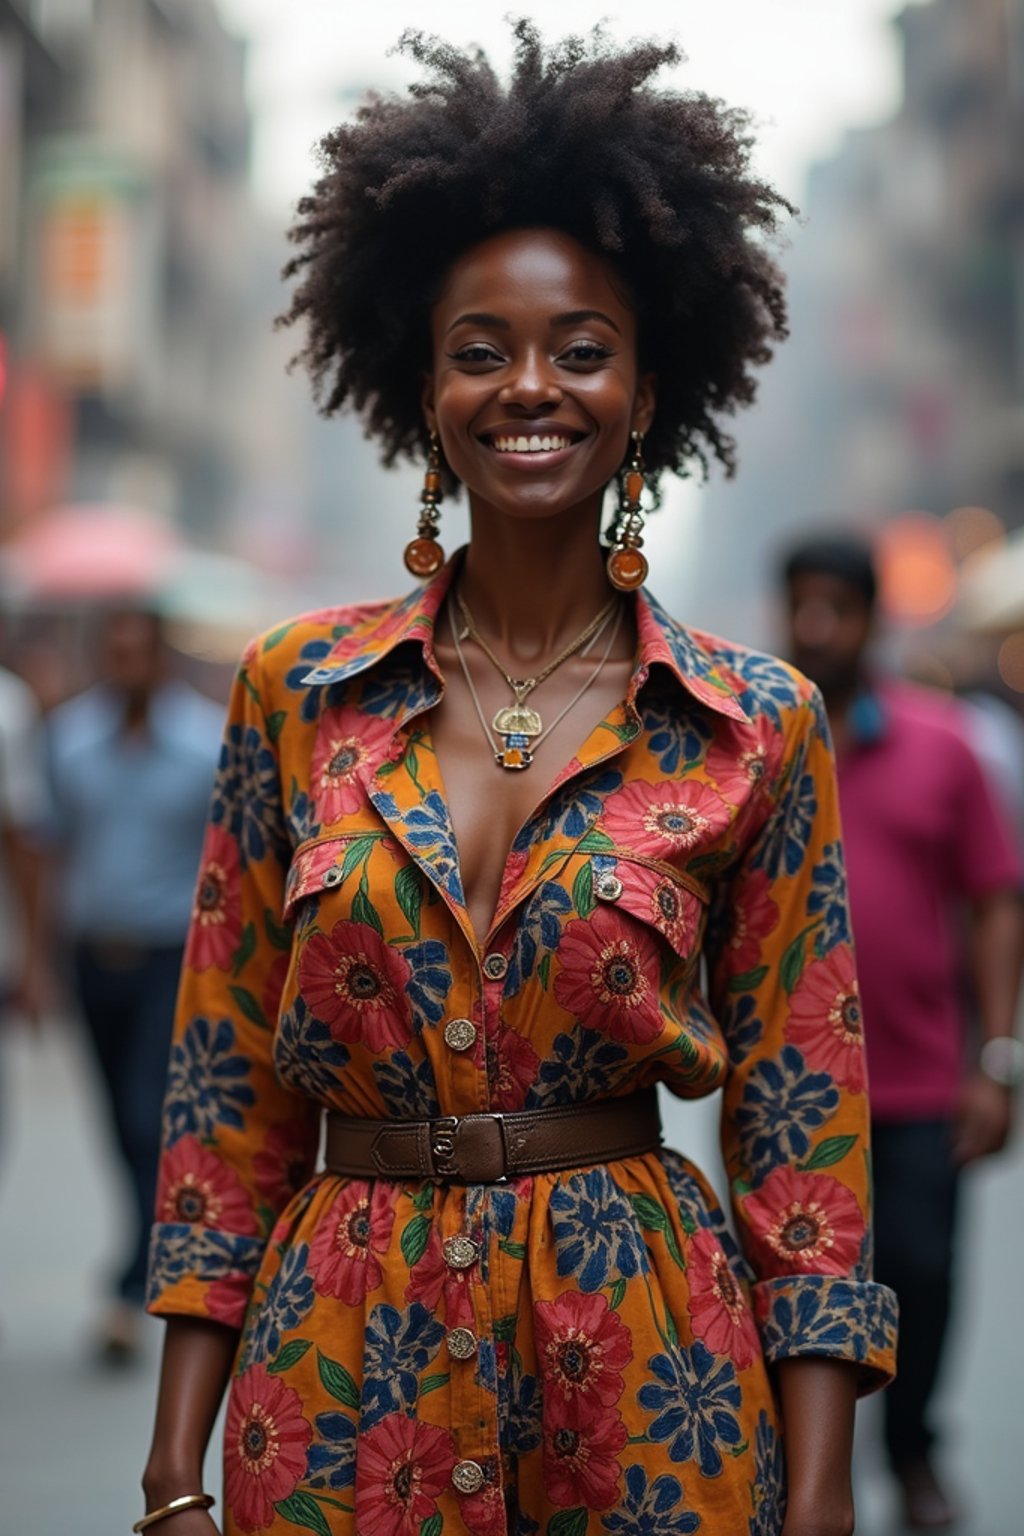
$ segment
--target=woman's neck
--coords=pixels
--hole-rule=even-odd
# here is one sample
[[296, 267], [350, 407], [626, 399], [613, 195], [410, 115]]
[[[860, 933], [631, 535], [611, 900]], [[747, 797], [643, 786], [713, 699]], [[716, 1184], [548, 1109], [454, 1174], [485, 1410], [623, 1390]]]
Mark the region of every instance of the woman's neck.
[[458, 580], [459, 590], [480, 629], [510, 661], [514, 658], [529, 668], [551, 655], [581, 631], [614, 593], [606, 577], [604, 555], [598, 542], [597, 511], [593, 517], [581, 516], [578, 508], [570, 515], [529, 521], [504, 517], [489, 508], [482, 514], [471, 508], [471, 541]]

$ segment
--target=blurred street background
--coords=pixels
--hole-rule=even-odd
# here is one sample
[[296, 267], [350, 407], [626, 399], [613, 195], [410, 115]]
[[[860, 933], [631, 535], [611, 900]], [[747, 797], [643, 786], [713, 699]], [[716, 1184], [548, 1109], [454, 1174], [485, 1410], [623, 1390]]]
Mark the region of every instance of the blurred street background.
[[[315, 172], [313, 144], [371, 88], [400, 89], [412, 71], [387, 51], [409, 24], [484, 45], [500, 64], [510, 51], [500, 12], [452, 0], [360, 6], [329, 0], [0, 0], [0, 664], [22, 677], [47, 713], [93, 682], [96, 617], [106, 603], [141, 599], [161, 613], [178, 673], [219, 705], [241, 644], [253, 632], [299, 609], [404, 591], [401, 551], [416, 522], [419, 474], [412, 466], [383, 473], [357, 422], [319, 419], [303, 376], [286, 371], [296, 338], [274, 332], [290, 214]], [[627, 8], [521, 0], [549, 35], [589, 27], [608, 9], [611, 35], [675, 34], [690, 58], [673, 81], [752, 109], [759, 132], [755, 164], [799, 206], [780, 257], [789, 276], [792, 332], [737, 430], [739, 477], [669, 485], [647, 539], [654, 591], [683, 620], [768, 649], [780, 647], [775, 574], [780, 549], [805, 531], [855, 526], [877, 540], [888, 663], [935, 688], [985, 695], [1020, 716], [1024, 698], [1024, 0], [715, 0], [632, 0]], [[0, 1034], [0, 1535], [126, 1531], [141, 1510], [138, 1482], [150, 1429], [160, 1325], [149, 1324], [140, 1363], [115, 1373], [92, 1363], [90, 1330], [128, 1208], [80, 1027], [58, 989], [35, 1033], [11, 1014]], [[1020, 1138], [1009, 1154], [971, 1174], [956, 1336], [943, 1380], [953, 1482], [973, 1494], [969, 1536], [1018, 1536], [1024, 1335], [1015, 1296], [1024, 1261], [1024, 1152]], [[861, 1525], [870, 1536], [897, 1529], [867, 1411], [860, 1451]], [[713, 1106], [671, 1111], [670, 1140], [713, 1167]], [[462, 542], [464, 511], [445, 505], [443, 539], [449, 551]]]

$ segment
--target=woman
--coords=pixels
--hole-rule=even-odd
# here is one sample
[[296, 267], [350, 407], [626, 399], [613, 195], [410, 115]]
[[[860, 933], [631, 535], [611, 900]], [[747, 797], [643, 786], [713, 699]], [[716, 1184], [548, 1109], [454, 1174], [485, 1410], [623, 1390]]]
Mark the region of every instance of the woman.
[[[785, 326], [779, 276], [760, 243], [782, 201], [748, 174], [744, 120], [702, 97], [655, 92], [649, 80], [675, 49], [573, 41], [548, 54], [524, 22], [507, 93], [482, 59], [412, 35], [404, 44], [431, 72], [409, 100], [374, 99], [323, 144], [324, 175], [300, 208], [290, 321], [306, 325], [305, 357], [330, 411], [354, 402], [384, 451], [427, 456], [421, 523], [405, 557], [427, 584], [401, 601], [308, 615], [265, 636], [247, 651], [233, 697], [192, 927], [170, 1072], [149, 1304], [169, 1322], [154, 1444], [144, 1481], [152, 1523], [181, 1536], [214, 1531], [200, 1479], [204, 1447], [228, 1377], [224, 1531], [581, 1536], [828, 1536], [853, 1529], [849, 1468], [854, 1396], [892, 1373], [893, 1298], [870, 1280], [865, 1084], [829, 748], [817, 695], [782, 663], [685, 630], [639, 588], [643, 478], [712, 455], [732, 467], [721, 416], [752, 396], [750, 372]], [[723, 1135], [739, 1248], [703, 1178], [681, 1155], [659, 1150], [653, 1083], [689, 1098], [723, 1087]], [[473, 534], [466, 554], [441, 564], [439, 494], [459, 483], [468, 493]], [[624, 470], [611, 551], [597, 540], [605, 492]], [[323, 1111], [326, 1169], [314, 1172]]]

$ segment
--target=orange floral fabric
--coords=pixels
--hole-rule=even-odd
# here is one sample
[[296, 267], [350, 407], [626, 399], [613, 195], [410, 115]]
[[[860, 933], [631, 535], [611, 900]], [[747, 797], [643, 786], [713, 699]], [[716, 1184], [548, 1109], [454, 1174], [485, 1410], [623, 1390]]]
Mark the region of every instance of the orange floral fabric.
[[[867, 1390], [893, 1372], [896, 1303], [871, 1277], [865, 1072], [831, 757], [821, 702], [805, 679], [774, 659], [683, 629], [645, 593], [636, 598], [638, 653], [626, 700], [597, 725], [546, 791], [509, 851], [494, 926], [478, 945], [465, 907], [454, 836], [430, 733], [430, 710], [445, 686], [432, 646], [433, 627], [452, 569], [400, 602], [311, 614], [269, 633], [247, 650], [234, 688], [197, 891], [169, 1073], [149, 1304], [156, 1314], [208, 1317], [241, 1328], [225, 1443], [225, 1532], [561, 1536], [778, 1536], [784, 1512], [784, 1470], [771, 1364], [802, 1353], [850, 1360]], [[316, 1171], [322, 1110], [393, 1120], [572, 1105], [658, 1083], [685, 1099], [719, 1090], [733, 1229], [700, 1171], [673, 1151], [487, 1186], [352, 1180]]]

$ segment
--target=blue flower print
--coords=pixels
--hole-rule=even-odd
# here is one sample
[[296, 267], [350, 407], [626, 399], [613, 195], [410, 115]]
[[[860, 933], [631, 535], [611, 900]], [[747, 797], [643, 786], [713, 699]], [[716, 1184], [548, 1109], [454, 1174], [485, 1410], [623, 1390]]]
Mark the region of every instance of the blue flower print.
[[233, 723], [228, 727], [221, 749], [220, 760], [211, 803], [210, 820], [225, 829], [238, 843], [242, 868], [246, 868], [249, 860], [259, 861], [270, 851], [283, 857], [287, 840], [284, 832], [277, 762], [273, 752], [256, 727]]
[[639, 1465], [630, 1465], [625, 1472], [626, 1497], [613, 1512], [602, 1517], [602, 1524], [610, 1536], [691, 1536], [702, 1524], [700, 1515], [682, 1506], [684, 1495], [682, 1484], [671, 1474], [661, 1474], [649, 1484], [646, 1471]]
[[569, 838], [580, 838], [601, 812], [605, 799], [623, 784], [621, 771], [604, 768], [586, 777], [569, 781], [552, 795], [549, 801], [521, 828], [512, 845], [514, 853], [525, 851], [537, 842], [546, 841], [560, 834]]
[[896, 1306], [892, 1293], [873, 1283], [851, 1282], [839, 1277], [807, 1276], [788, 1284], [783, 1279], [771, 1285], [769, 1310], [760, 1328], [766, 1357], [770, 1361], [800, 1354], [817, 1354], [863, 1362], [871, 1352], [890, 1347], [895, 1338], [897, 1322]]
[[559, 1033], [553, 1043], [550, 1057], [541, 1063], [537, 1083], [528, 1090], [524, 1102], [526, 1108], [576, 1103], [603, 1096], [613, 1084], [614, 1068], [627, 1058], [627, 1050], [598, 1032], [576, 1025], [572, 1031]]
[[783, 728], [781, 710], [795, 708], [799, 701], [798, 690], [793, 676], [779, 660], [764, 653], [733, 650], [722, 646], [720, 657], [747, 685], [738, 697], [746, 712], [752, 716], [764, 712], [780, 732]]
[[780, 1438], [763, 1408], [759, 1414], [755, 1434], [755, 1479], [752, 1491], [755, 1510], [748, 1523], [748, 1536], [777, 1536], [782, 1529], [786, 1508], [784, 1457]]
[[809, 916], [820, 916], [823, 920], [815, 936], [815, 953], [819, 958], [823, 957], [837, 944], [851, 942], [847, 902], [847, 885], [840, 843], [833, 842], [825, 846], [823, 861], [813, 867], [813, 887], [807, 903]]
[[703, 756], [711, 736], [710, 726], [696, 711], [681, 708], [677, 696], [668, 701], [656, 698], [646, 702], [643, 711], [644, 728], [649, 734], [647, 745], [649, 749], [659, 760], [659, 767], [663, 772], [672, 774], [699, 761]]
[[333, 1039], [327, 1026], [313, 1017], [302, 998], [296, 998], [292, 1008], [281, 1016], [275, 1037], [273, 1050], [275, 1069], [280, 1080], [295, 1091], [313, 1099], [326, 1100], [337, 1091], [341, 1072], [350, 1059], [347, 1047]]
[[245, 1366], [272, 1358], [280, 1348], [282, 1333], [297, 1327], [311, 1308], [314, 1300], [313, 1282], [307, 1271], [308, 1245], [303, 1242], [287, 1252], [268, 1289], [258, 1313], [247, 1343]]
[[647, 1271], [647, 1256], [635, 1214], [606, 1167], [601, 1166], [571, 1175], [551, 1192], [550, 1207], [555, 1242], [557, 1271], [560, 1276], [574, 1276], [582, 1291], [593, 1292], [604, 1286], [613, 1273], [628, 1279]]
[[777, 1057], [762, 1061], [751, 1072], [734, 1119], [743, 1142], [746, 1164], [758, 1182], [777, 1165], [806, 1157], [810, 1150], [810, 1133], [819, 1129], [835, 1112], [840, 1102], [838, 1090], [829, 1073], [808, 1071], [801, 1053], [793, 1045], [786, 1045]]
[[207, 1281], [255, 1275], [265, 1251], [264, 1238], [238, 1235], [207, 1228], [199, 1228], [181, 1223], [153, 1225], [150, 1243], [147, 1294], [147, 1301], [156, 1299], [166, 1287], [188, 1275]]
[[445, 801], [437, 790], [430, 791], [418, 805], [401, 813], [394, 795], [377, 790], [371, 792], [370, 797], [379, 813], [401, 832], [409, 846], [420, 854], [433, 879], [452, 900], [460, 904], [464, 899], [453, 828]]
[[318, 1414], [314, 1420], [318, 1438], [311, 1443], [308, 1451], [307, 1477], [310, 1487], [340, 1490], [353, 1485], [355, 1478], [356, 1424], [343, 1413], [332, 1411]]
[[445, 1012], [444, 1004], [453, 983], [448, 950], [444, 944], [436, 940], [427, 940], [422, 943], [405, 948], [401, 953], [413, 972], [404, 989], [410, 1001], [415, 1028], [418, 1032], [426, 1026], [439, 1023]]
[[572, 910], [572, 902], [568, 893], [560, 886], [552, 882], [544, 882], [532, 896], [524, 908], [518, 925], [506, 975], [505, 997], [515, 994], [533, 973], [539, 961], [557, 948], [563, 929], [565, 916]]
[[444, 1334], [444, 1326], [418, 1301], [401, 1312], [386, 1303], [374, 1307], [367, 1322], [364, 1349], [364, 1373], [362, 1393], [361, 1427], [364, 1432], [389, 1412], [411, 1410], [416, 1403], [419, 1376], [436, 1354]]
[[439, 685], [435, 677], [419, 668], [414, 669], [403, 663], [389, 667], [378, 675], [368, 678], [361, 695], [359, 707], [365, 713], [392, 719], [405, 718], [436, 704], [439, 694]]
[[772, 879], [778, 878], [784, 866], [787, 875], [794, 876], [799, 872], [803, 863], [818, 807], [814, 776], [809, 773], [799, 773], [790, 785], [772, 818], [763, 847], [755, 865], [764, 869]]
[[313, 668], [328, 655], [337, 639], [345, 631], [338, 627], [334, 639], [320, 638], [308, 642], [300, 649], [298, 663], [286, 672], [285, 681], [287, 689], [304, 694], [299, 714], [304, 721], [311, 722], [319, 718], [320, 704], [323, 687], [305, 684], [304, 679]]
[[436, 1091], [433, 1068], [429, 1058], [423, 1057], [414, 1063], [407, 1052], [396, 1048], [388, 1056], [374, 1060], [372, 1070], [381, 1096], [391, 1117], [396, 1119], [437, 1117], [440, 1112]]
[[526, 1455], [539, 1445], [542, 1437], [541, 1418], [541, 1395], [537, 1376], [523, 1372], [514, 1366], [510, 1366], [509, 1370], [499, 1377], [499, 1438], [502, 1449], [517, 1455]]
[[683, 1463], [696, 1458], [703, 1476], [719, 1476], [723, 1467], [720, 1445], [728, 1447], [739, 1444], [742, 1430], [734, 1411], [740, 1407], [741, 1395], [731, 1360], [713, 1354], [697, 1339], [690, 1350], [682, 1346], [651, 1358], [647, 1364], [659, 1380], [642, 1385], [637, 1395], [640, 1406], [657, 1414], [647, 1430], [652, 1441], [668, 1441], [670, 1460]]
[[229, 1126], [240, 1130], [243, 1126], [243, 1112], [255, 1103], [254, 1091], [248, 1081], [250, 1062], [246, 1056], [234, 1051], [235, 1029], [231, 1021], [224, 1018], [215, 1025], [205, 1018], [197, 1016], [190, 1024], [170, 1053], [165, 1114], [168, 1144], [172, 1144], [185, 1134], [192, 1134], [201, 1139], [212, 1138], [220, 1126]]
[[731, 1064], [735, 1066], [743, 1062], [760, 1041], [764, 1028], [763, 1021], [759, 1015], [756, 999], [748, 992], [735, 997], [730, 997], [723, 1010], [722, 1025]]

